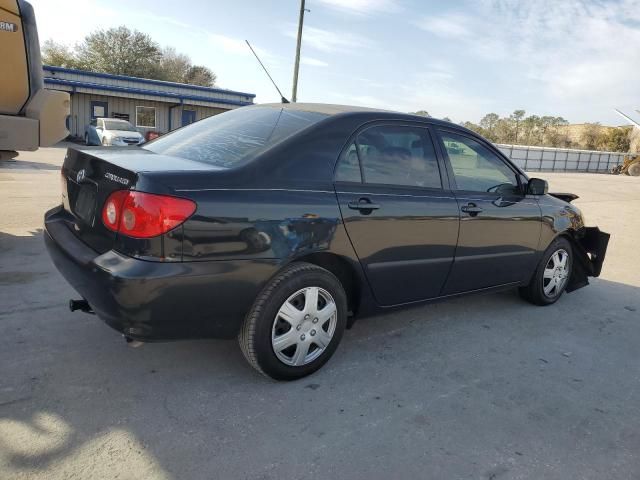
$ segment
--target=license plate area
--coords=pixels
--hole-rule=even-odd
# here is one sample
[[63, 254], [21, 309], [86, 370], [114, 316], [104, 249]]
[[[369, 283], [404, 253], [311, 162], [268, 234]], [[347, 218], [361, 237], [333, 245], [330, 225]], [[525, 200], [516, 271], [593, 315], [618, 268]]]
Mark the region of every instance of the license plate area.
[[97, 189], [95, 185], [85, 184], [80, 186], [80, 187], [74, 208], [74, 212], [78, 218], [82, 220], [89, 225], [93, 226], [95, 221], [96, 199], [96, 193]]

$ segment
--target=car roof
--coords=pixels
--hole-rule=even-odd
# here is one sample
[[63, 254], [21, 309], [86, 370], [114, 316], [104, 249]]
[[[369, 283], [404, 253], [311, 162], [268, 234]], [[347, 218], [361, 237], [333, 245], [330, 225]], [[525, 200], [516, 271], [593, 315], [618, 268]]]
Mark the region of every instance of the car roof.
[[432, 117], [427, 117], [404, 112], [383, 109], [349, 105], [316, 103], [298, 102], [294, 103], [267, 103], [254, 105], [253, 107], [262, 107], [281, 108], [286, 110], [310, 112], [324, 114], [329, 116], [368, 113], [372, 114], [379, 113], [387, 117], [395, 115], [404, 120], [417, 120], [447, 126], [452, 126], [465, 131], [469, 131], [466, 128], [449, 121], [439, 119]]
[[295, 103], [268, 103], [254, 105], [257, 107], [271, 107], [282, 108], [286, 110], [297, 111], [302, 111], [325, 114], [326, 115], [334, 115], [343, 113], [358, 112], [369, 112], [384, 111], [389, 112], [391, 111], [365, 107], [334, 104], [297, 102]]

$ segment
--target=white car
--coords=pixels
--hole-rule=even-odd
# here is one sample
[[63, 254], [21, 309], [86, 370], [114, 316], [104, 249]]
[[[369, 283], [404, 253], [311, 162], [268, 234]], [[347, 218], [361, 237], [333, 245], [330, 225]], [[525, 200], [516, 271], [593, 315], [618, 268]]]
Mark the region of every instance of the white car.
[[91, 121], [85, 130], [85, 144], [90, 145], [117, 146], [122, 146], [139, 145], [144, 143], [144, 138], [131, 123], [125, 120], [109, 118], [98, 118]]

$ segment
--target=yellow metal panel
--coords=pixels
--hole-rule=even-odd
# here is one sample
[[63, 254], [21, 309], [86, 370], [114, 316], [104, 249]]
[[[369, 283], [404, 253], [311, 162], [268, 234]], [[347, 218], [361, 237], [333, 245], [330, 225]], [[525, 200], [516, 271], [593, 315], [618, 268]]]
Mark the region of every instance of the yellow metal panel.
[[19, 15], [19, 11], [18, 2], [17, 0], [0, 0], [0, 9], [2, 9], [15, 15]]
[[21, 21], [16, 0], [0, 0], [0, 70], [2, 74], [0, 78], [0, 113], [17, 114], [29, 98], [29, 82], [28, 63]]

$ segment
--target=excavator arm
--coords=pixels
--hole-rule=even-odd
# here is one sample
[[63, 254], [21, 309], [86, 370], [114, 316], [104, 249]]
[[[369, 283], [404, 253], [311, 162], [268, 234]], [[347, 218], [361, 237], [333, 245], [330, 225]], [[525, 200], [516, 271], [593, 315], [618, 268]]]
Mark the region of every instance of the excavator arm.
[[50, 146], [63, 139], [68, 135], [65, 123], [70, 111], [69, 93], [44, 89], [40, 49], [34, 11], [31, 5], [23, 0], [0, 0], [0, 96], [0, 158], [15, 156], [17, 150], [35, 151], [41, 146]]

